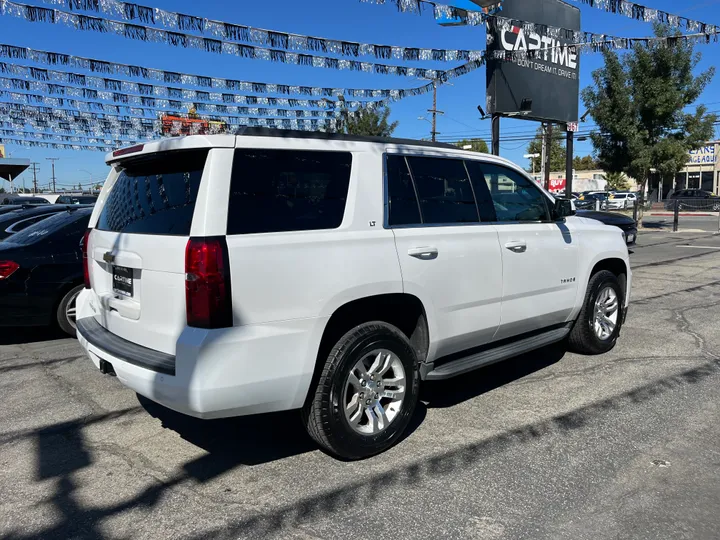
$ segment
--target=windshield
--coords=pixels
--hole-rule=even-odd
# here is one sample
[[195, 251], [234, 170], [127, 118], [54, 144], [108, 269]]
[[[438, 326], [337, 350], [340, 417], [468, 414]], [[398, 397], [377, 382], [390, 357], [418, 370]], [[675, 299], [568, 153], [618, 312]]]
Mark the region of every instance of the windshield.
[[[84, 210], [66, 211], [51, 215], [15, 234], [5, 241], [20, 245], [28, 245], [53, 238], [59, 235], [73, 233], [73, 235], [76, 228], [81, 236], [83, 231], [87, 226], [91, 213], [91, 209], [82, 209]], [[80, 239], [78, 236], [78, 243]]]

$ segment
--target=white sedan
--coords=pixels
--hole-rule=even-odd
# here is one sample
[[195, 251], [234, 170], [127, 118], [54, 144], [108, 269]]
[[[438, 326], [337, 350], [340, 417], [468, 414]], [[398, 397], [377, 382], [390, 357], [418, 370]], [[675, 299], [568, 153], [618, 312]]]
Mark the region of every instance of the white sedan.
[[637, 201], [637, 197], [635, 193], [625, 192], [616, 192], [618, 193], [611, 194], [608, 199], [607, 204], [608, 209], [618, 209], [633, 208]]

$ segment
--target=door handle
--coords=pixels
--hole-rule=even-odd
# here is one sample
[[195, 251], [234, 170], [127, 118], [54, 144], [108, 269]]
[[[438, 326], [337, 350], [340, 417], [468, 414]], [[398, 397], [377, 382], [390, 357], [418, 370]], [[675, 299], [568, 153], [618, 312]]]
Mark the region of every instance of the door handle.
[[523, 241], [510, 241], [505, 244], [505, 248], [515, 253], [521, 253], [525, 252], [527, 248], [527, 244]]
[[425, 247], [420, 247], [412, 248], [408, 249], [408, 255], [420, 259], [425, 260], [429, 260], [437, 258], [438, 254], [438, 249], [434, 247], [429, 246]]

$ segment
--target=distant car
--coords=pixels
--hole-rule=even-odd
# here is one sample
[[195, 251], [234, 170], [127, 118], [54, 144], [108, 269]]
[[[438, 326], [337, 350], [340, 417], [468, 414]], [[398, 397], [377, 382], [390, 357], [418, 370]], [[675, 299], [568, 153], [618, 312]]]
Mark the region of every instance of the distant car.
[[83, 287], [83, 271], [81, 241], [93, 209], [74, 207], [52, 215], [14, 235], [8, 240], [0, 242], [0, 326], [47, 326], [56, 324], [68, 334], [75, 336], [75, 299]]
[[0, 240], [3, 240], [52, 215], [70, 208], [70, 206], [45, 204], [41, 206], [23, 206], [15, 209], [0, 216]]
[[596, 205], [596, 201], [600, 201], [601, 208], [605, 208], [605, 205], [608, 200], [608, 194], [605, 192], [594, 192], [596, 193], [583, 194], [580, 199], [574, 202], [577, 209], [595, 209]]
[[0, 200], [0, 204], [5, 205], [43, 205], [50, 204], [48, 200], [42, 197], [21, 196], [13, 194], [4, 194]]
[[607, 205], [608, 209], [622, 209], [633, 208], [637, 202], [637, 194], [630, 192], [615, 192], [609, 196], [608, 203]]
[[675, 199], [680, 199], [688, 209], [707, 210], [720, 211], [720, 197], [708, 191], [699, 189], [690, 189], [688, 190], [679, 190], [672, 193], [666, 202], [665, 208], [669, 210], [675, 209]]
[[627, 245], [631, 246], [635, 244], [637, 237], [637, 223], [630, 217], [619, 213], [585, 210], [577, 210], [576, 215], [580, 217], [594, 219], [602, 222], [608, 225], [615, 226], [619, 228], [623, 231], [625, 240]]
[[75, 205], [80, 204], [94, 204], [97, 200], [97, 196], [81, 195], [61, 195], [55, 202], [55, 204], [71, 204]]

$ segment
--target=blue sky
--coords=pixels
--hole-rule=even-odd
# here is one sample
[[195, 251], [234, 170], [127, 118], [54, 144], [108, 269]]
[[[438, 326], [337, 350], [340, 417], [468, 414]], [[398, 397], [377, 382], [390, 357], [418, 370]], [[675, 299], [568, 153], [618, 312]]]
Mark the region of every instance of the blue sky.
[[[324, 37], [382, 44], [420, 47], [482, 49], [486, 40], [483, 27], [440, 27], [429, 12], [422, 16], [399, 13], [393, 5], [380, 6], [352, 0], [277, 0], [273, 2], [246, 0], [235, 2], [208, 0], [201, 2], [185, 0], [142, 0], [142, 4], [199, 16], [269, 29]], [[367, 74], [287, 65], [241, 58], [130, 40], [118, 36], [76, 31], [62, 26], [28, 22], [8, 17], [0, 17], [0, 42], [15, 45], [167, 70], [252, 81], [319, 86], [375, 88], [406, 88], [423, 85], [423, 81], [395, 76]], [[438, 120], [438, 130], [443, 138], [483, 137], [489, 141], [490, 121], [480, 121], [476, 106], [485, 104], [485, 70], [481, 69], [453, 81], [453, 86], [442, 86], [438, 93], [438, 108], [446, 112]], [[51, 169], [46, 157], [57, 157], [56, 173], [60, 186], [104, 178], [107, 172], [102, 153], [35, 149], [7, 145], [11, 157], [26, 158], [39, 162], [38, 182], [49, 183]], [[581, 5], [582, 30], [631, 37], [648, 36], [651, 32], [650, 25]], [[400, 121], [396, 136], [416, 138], [429, 137], [430, 123], [419, 119], [431, 106], [431, 94], [404, 99], [392, 106], [392, 119]], [[690, 0], [681, 3], [668, 0], [646, 0], [646, 5], [720, 26], [720, 0]], [[593, 54], [581, 56], [581, 89], [591, 83], [590, 73], [600, 65], [601, 56]], [[503, 120], [503, 136], [514, 136], [534, 131], [538, 124], [525, 121]], [[720, 76], [716, 76], [700, 100], [712, 110], [720, 110]], [[525, 141], [508, 141], [501, 144], [501, 155], [524, 164]], [[705, 69], [720, 59], [720, 43], [697, 46], [704, 56], [699, 69]], [[576, 146], [576, 155], [584, 155], [593, 151], [589, 142], [578, 142]], [[32, 174], [26, 171], [15, 185], [32, 185]], [[451, 68], [454, 64], [418, 64], [424, 67]]]

